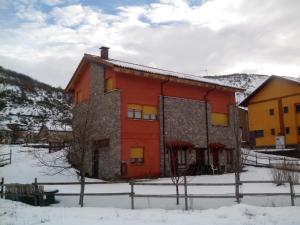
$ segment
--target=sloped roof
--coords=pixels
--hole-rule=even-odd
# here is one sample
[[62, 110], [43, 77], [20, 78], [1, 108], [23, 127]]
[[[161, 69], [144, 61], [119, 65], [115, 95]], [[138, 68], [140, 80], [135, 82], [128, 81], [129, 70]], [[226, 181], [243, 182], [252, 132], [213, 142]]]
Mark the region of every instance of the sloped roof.
[[157, 68], [138, 64], [119, 60], [111, 59], [104, 59], [99, 56], [92, 55], [88, 54], [84, 54], [84, 56], [74, 74], [66, 88], [67, 91], [70, 90], [73, 83], [74, 82], [79, 71], [82, 66], [86, 61], [98, 63], [102, 64], [102, 65], [114, 68], [118, 68], [141, 72], [155, 75], [159, 78], [165, 78], [169, 77], [176, 78], [179, 80], [184, 80], [195, 81], [193, 82], [208, 84], [231, 89], [235, 91], [243, 91], [244, 89], [229, 85], [222, 82], [202, 77], [203, 76], [197, 76], [189, 74], [178, 72]]
[[281, 79], [300, 84], [300, 82], [299, 78], [285, 77], [273, 75], [268, 78], [260, 85], [249, 95], [238, 105], [240, 106], [247, 107], [249, 102], [251, 99], [253, 97], [262, 89], [266, 86], [266, 84], [270, 82], [271, 80], [276, 79]]

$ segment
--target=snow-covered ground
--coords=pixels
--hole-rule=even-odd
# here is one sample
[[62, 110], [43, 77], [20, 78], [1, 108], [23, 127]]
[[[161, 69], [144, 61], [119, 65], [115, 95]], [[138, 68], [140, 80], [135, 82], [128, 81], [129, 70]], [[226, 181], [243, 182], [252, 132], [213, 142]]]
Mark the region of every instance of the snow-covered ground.
[[[27, 147], [3, 145], [0, 148], [0, 152], [8, 152], [11, 148], [12, 152], [12, 164], [4, 167], [0, 167], [0, 177], [4, 177], [6, 183], [33, 183], [36, 176], [39, 182], [63, 182], [79, 181], [74, 169], [67, 170], [62, 173], [55, 174], [56, 171], [40, 165], [33, 152], [37, 152], [45, 158], [52, 159], [64, 155], [62, 151], [54, 153], [48, 154], [46, 149], [38, 149]], [[108, 207], [130, 209], [130, 200], [129, 196], [100, 197], [91, 196], [93, 197], [85, 197], [85, 206], [90, 207]], [[184, 209], [183, 199], [180, 200], [180, 205], [175, 205], [175, 199], [161, 198], [135, 198], [135, 207], [139, 209], [146, 208]], [[241, 203], [259, 206], [290, 206], [290, 196], [269, 196], [267, 197], [244, 197]], [[223, 206], [231, 206], [236, 204], [234, 199], [223, 199], [207, 198], [205, 199], [189, 199], [189, 208], [194, 209], [200, 209], [215, 208]], [[241, 187], [241, 193], [258, 193], [262, 192], [285, 193], [289, 193], [289, 185], [278, 186], [269, 183], [267, 184], [243, 184]], [[130, 185], [125, 182], [123, 183], [87, 185], [85, 193], [101, 193], [130, 192]], [[234, 194], [234, 186], [188, 186], [188, 194]], [[234, 174], [224, 174], [222, 175], [215, 175], [191, 176], [187, 178], [188, 183], [219, 183], [221, 182], [234, 183]], [[241, 180], [272, 180], [271, 170], [267, 168], [257, 168], [249, 166], [245, 168], [246, 172], [241, 173]], [[135, 194], [175, 194], [175, 186], [135, 186]], [[51, 206], [54, 207], [74, 207], [78, 206], [78, 197], [58, 196], [59, 203]], [[45, 189], [59, 189], [59, 193], [79, 193], [79, 185], [66, 185], [64, 186], [46, 186]], [[161, 178], [147, 181], [157, 183], [166, 182], [171, 183], [170, 178]], [[300, 186], [295, 186], [295, 192], [300, 194]], [[300, 206], [300, 199], [296, 198], [295, 204]], [[102, 181], [94, 179], [87, 179], [87, 181]], [[181, 186], [180, 193], [184, 193]]]
[[37, 225], [41, 224], [54, 225], [81, 225], [85, 224], [92, 225], [115, 225], [119, 224], [126, 225], [157, 225], [161, 224], [168, 225], [194, 225], [198, 224], [213, 225], [260, 225], [258, 224], [269, 225], [279, 224], [286, 225], [296, 225], [300, 224], [299, 207], [257, 207], [241, 204], [228, 207], [222, 207], [217, 209], [199, 210], [190, 211], [176, 210], [151, 209], [141, 210], [134, 210], [111, 208], [93, 208], [87, 207], [83, 208], [43, 207], [36, 207], [30, 206], [17, 202], [13, 202], [5, 200], [0, 200], [0, 221], [1, 225]]

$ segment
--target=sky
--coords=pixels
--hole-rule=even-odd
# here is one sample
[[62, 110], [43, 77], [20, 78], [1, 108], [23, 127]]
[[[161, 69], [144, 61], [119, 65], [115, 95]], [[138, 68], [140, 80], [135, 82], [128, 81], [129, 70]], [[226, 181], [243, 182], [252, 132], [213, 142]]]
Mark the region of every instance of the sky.
[[65, 87], [79, 63], [84, 53], [99, 55], [99, 47], [104, 46], [110, 47], [110, 58], [118, 59], [141, 64], [197, 75], [215, 75], [235, 73], [245, 73], [272, 74], [299, 77], [300, 70], [300, 0], [153, 0], [0, 0], [0, 66], [26, 74], [40, 81], [56, 86]]

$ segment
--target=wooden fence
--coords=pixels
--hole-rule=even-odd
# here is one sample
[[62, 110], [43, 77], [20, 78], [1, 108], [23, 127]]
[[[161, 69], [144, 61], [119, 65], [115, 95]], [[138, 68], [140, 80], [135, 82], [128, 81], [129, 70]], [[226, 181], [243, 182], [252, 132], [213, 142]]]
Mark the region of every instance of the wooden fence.
[[241, 152], [243, 153], [241, 155], [242, 159], [242, 163], [245, 165], [249, 165], [259, 167], [266, 167], [271, 168], [279, 164], [292, 163], [299, 166], [300, 168], [300, 159], [291, 159], [288, 157], [274, 157], [270, 156], [270, 157], [259, 155], [261, 154], [254, 153], [256, 154], [250, 154]]
[[[300, 183], [294, 183], [291, 181], [282, 182], [289, 184], [289, 192], [284, 192], [252, 193], [245, 193], [240, 191], [240, 186], [246, 184], [253, 184], [274, 183], [274, 181], [255, 180], [251, 181], [244, 181], [229, 183], [187, 183], [186, 177], [184, 177], [184, 182], [177, 185], [184, 187], [184, 193], [182, 194], [135, 194], [135, 186], [173, 186], [175, 190], [175, 184], [171, 183], [159, 183], [141, 182], [131, 181], [128, 183], [130, 186], [130, 192], [99, 193], [84, 193], [84, 196], [129, 196], [131, 207], [131, 209], [135, 209], [135, 198], [183, 198], [184, 202], [185, 210], [188, 210], [188, 200], [196, 198], [198, 199], [211, 198], [230, 198], [235, 199], [236, 203], [240, 203], [243, 197], [250, 196], [256, 196], [260, 197], [269, 196], [290, 196], [291, 200], [291, 205], [294, 206], [295, 204], [295, 198], [300, 198], [300, 193], [295, 193], [294, 186], [300, 185]], [[187, 188], [191, 186], [205, 186], [209, 187], [218, 186], [235, 186], [235, 193], [223, 194], [189, 194]], [[53, 185], [57, 186], [62, 185], [80, 185], [80, 182], [37, 182], [37, 179], [35, 177], [35, 182], [31, 185], [35, 185], [35, 190], [38, 190], [38, 187], [42, 185]], [[85, 182], [85, 185], [93, 185], [98, 184], [102, 185], [113, 184], [117, 184], [117, 182]], [[4, 183], [4, 177], [1, 180], [1, 193], [0, 191], [1, 198], [5, 197], [5, 187], [9, 185]], [[55, 196], [80, 196], [80, 193], [56, 193]], [[40, 193], [35, 193], [37, 197]]]
[[11, 164], [12, 158], [12, 152], [11, 149], [9, 153], [1, 154], [0, 155], [0, 167], [3, 166], [10, 164]]

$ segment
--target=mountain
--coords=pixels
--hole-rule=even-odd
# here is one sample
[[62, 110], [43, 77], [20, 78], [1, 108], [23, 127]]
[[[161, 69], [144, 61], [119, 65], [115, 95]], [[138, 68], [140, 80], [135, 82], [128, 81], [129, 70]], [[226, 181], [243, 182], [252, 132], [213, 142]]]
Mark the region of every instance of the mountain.
[[263, 82], [270, 76], [265, 75], [255, 74], [240, 74], [236, 73], [238, 74], [221, 75], [211, 76], [205, 76], [205, 77], [213, 80], [217, 80], [229, 85], [233, 85], [233, 86], [245, 89], [246, 90], [242, 93], [237, 93], [236, 97], [237, 99], [238, 104]]
[[60, 125], [69, 123], [71, 116], [70, 110], [71, 106], [71, 98], [67, 95], [64, 92], [61, 88], [56, 88], [33, 79], [26, 75], [10, 70], [4, 68], [0, 66], [0, 125], [13, 124], [20, 124], [23, 130], [38, 130], [42, 124], [55, 125]]

